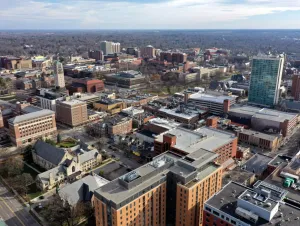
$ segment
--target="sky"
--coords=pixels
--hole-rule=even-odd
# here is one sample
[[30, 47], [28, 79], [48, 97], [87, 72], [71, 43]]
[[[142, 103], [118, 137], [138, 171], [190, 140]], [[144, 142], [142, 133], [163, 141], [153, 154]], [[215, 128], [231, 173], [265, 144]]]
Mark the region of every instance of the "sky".
[[111, 29], [300, 29], [300, 0], [0, 0], [0, 29]]

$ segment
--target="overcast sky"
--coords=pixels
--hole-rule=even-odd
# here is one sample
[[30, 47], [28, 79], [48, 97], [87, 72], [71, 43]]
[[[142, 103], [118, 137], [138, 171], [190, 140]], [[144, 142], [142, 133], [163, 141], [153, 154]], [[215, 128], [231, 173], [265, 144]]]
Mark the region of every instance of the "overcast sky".
[[0, 29], [286, 29], [300, 29], [300, 0], [0, 0], [1, 5], [0, 10]]

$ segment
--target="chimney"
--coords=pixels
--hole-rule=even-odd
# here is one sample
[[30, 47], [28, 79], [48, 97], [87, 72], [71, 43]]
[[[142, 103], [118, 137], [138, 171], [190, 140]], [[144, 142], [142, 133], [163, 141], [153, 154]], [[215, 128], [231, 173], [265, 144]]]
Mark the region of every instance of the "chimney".
[[223, 103], [224, 109], [224, 113], [228, 113], [230, 109], [230, 100], [226, 99], [226, 101], [225, 99]]
[[49, 175], [49, 185], [53, 185], [55, 182], [54, 175], [53, 177], [53, 172], [50, 172]]
[[187, 104], [188, 102], [189, 97], [190, 98], [191, 93], [187, 92], [185, 92], [184, 95], [184, 103]]
[[176, 145], [176, 136], [172, 134], [166, 133], [168, 134], [164, 134], [163, 137], [163, 142], [169, 144], [170, 147], [174, 147], [172, 146]]

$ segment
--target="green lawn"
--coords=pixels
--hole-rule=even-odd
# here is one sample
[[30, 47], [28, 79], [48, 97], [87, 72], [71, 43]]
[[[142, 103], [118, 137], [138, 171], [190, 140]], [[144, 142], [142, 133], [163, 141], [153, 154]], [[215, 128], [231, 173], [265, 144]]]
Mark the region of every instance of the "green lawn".
[[28, 185], [29, 189], [27, 196], [27, 199], [30, 200], [35, 198], [43, 194], [43, 192], [39, 190], [36, 186], [36, 183], [33, 184], [32, 183], [29, 187]]
[[75, 146], [78, 144], [75, 142], [62, 142], [56, 145], [62, 148], [70, 148]]

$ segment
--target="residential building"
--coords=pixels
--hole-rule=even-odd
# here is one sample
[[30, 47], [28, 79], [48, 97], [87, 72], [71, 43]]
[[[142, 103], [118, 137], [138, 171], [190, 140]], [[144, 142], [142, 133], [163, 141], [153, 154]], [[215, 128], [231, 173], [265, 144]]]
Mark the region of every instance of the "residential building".
[[141, 56], [143, 58], [155, 58], [155, 48], [153, 46], [149, 45], [148, 46], [140, 48]]
[[95, 79], [91, 78], [85, 78], [81, 79], [77, 79], [73, 80], [72, 84], [67, 88], [69, 89], [71, 94], [79, 92], [82, 93], [92, 93], [99, 92], [104, 90], [104, 84], [102, 80]]
[[132, 122], [133, 122], [132, 118], [126, 117], [119, 115], [113, 116], [115, 117], [104, 119], [103, 121], [89, 125], [94, 134], [100, 137], [106, 136], [111, 137], [115, 135], [124, 135], [129, 133], [132, 132]]
[[240, 124], [248, 125], [254, 130], [264, 132], [271, 132], [274, 134], [281, 134], [285, 137], [291, 135], [298, 122], [298, 114], [294, 113], [290, 113], [269, 109], [250, 106], [244, 105], [246, 106], [238, 106], [231, 108], [228, 114], [229, 119]]
[[292, 200], [283, 201], [288, 193], [286, 190], [269, 183], [259, 181], [255, 183], [253, 188], [250, 188], [235, 182], [232, 182], [224, 186], [222, 190], [205, 202], [203, 214], [203, 225], [213, 226], [214, 225], [219, 226], [226, 225], [231, 226], [235, 225], [248, 226], [264, 226], [271, 225], [294, 226], [299, 225], [299, 219], [300, 211], [296, 202]]
[[104, 61], [104, 55], [103, 51], [99, 50], [90, 50], [88, 53], [88, 57], [96, 60], [97, 61]]
[[108, 85], [113, 86], [117, 86], [123, 88], [134, 89], [143, 88], [146, 86], [146, 82], [145, 77], [141, 72], [131, 70], [129, 71], [125, 71], [114, 74], [111, 74], [105, 75], [105, 84]]
[[300, 99], [300, 75], [295, 74], [293, 77], [292, 84], [291, 94], [294, 98], [294, 100], [299, 101]]
[[154, 158], [152, 162], [146, 164], [108, 183], [95, 191], [95, 208], [96, 226], [146, 225], [151, 225], [156, 226], [167, 225], [184, 226], [182, 225], [196, 226], [201, 225], [202, 221], [203, 203], [221, 189], [222, 177], [222, 168], [212, 163], [218, 154], [200, 149], [185, 157], [180, 156], [170, 152], [165, 153]]
[[58, 61], [55, 61], [54, 64], [54, 69], [55, 85], [57, 87], [63, 88], [65, 87], [65, 83], [64, 74], [63, 64]]
[[121, 100], [118, 100], [106, 98], [101, 100], [100, 100], [94, 103], [93, 104], [94, 109], [98, 110], [99, 111], [104, 111], [110, 114], [116, 114], [120, 112], [125, 108], [126, 108], [126, 104]]
[[189, 130], [184, 128], [179, 127], [160, 134], [156, 137], [154, 144], [154, 151], [159, 154], [167, 151], [171, 151], [183, 155], [187, 155], [197, 150], [202, 149], [217, 153], [220, 155], [216, 160], [217, 163], [222, 164], [231, 158], [234, 158], [236, 155], [238, 138], [233, 134], [220, 130], [209, 127], [203, 127], [194, 131]]
[[218, 115], [223, 115], [229, 112], [231, 106], [235, 104], [236, 102], [237, 96], [233, 95], [229, 96], [222, 95], [224, 94], [214, 95], [200, 92], [198, 93], [191, 94], [187, 93], [184, 95], [189, 95], [185, 98], [189, 104], [196, 105], [207, 108], [211, 114]]
[[32, 150], [32, 154], [33, 162], [37, 165], [44, 169], [49, 170], [61, 164], [67, 159], [71, 159], [72, 157], [68, 152], [61, 148], [58, 148], [52, 145], [40, 140], [38, 140], [35, 144]]
[[107, 55], [121, 52], [120, 43], [116, 43], [108, 41], [102, 41], [100, 44], [100, 48], [104, 55]]
[[253, 58], [250, 85], [248, 96], [248, 102], [254, 104], [264, 106], [271, 106], [277, 105], [280, 95], [280, 85], [282, 77], [283, 70], [284, 64], [284, 56], [280, 55], [281, 56], [273, 57], [267, 56], [263, 57], [259, 56]]
[[9, 128], [9, 133], [11, 140], [15, 145], [20, 146], [27, 145], [31, 143], [40, 138], [46, 137], [50, 137], [56, 134], [57, 130], [55, 118], [55, 112], [48, 110], [44, 109], [39, 111], [34, 112], [23, 115], [17, 116], [8, 120]]
[[84, 101], [74, 100], [58, 101], [56, 104], [56, 120], [60, 122], [73, 127], [85, 124], [88, 120], [87, 105]]
[[109, 183], [109, 181], [97, 175], [89, 175], [73, 183], [66, 186], [59, 190], [59, 196], [66, 201], [72, 206], [76, 206], [79, 203], [91, 202], [92, 206], [94, 206], [94, 191], [99, 188], [108, 183]]
[[187, 54], [178, 52], [160, 52], [160, 61], [165, 61], [173, 63], [177, 63], [177, 64], [186, 62], [187, 60]]

